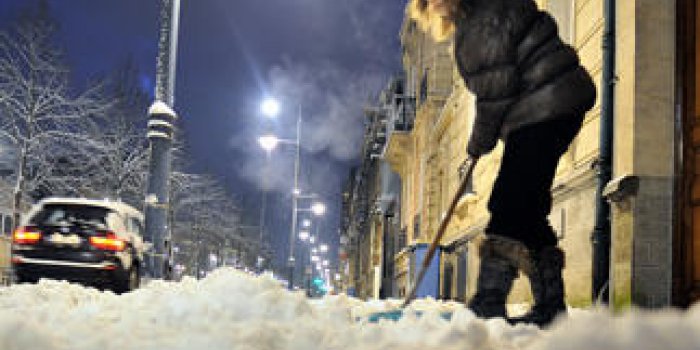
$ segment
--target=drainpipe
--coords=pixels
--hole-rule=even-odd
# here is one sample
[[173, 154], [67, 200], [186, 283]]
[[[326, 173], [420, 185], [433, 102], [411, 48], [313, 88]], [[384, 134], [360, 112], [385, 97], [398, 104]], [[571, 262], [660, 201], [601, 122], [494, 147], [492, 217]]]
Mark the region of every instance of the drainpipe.
[[609, 282], [611, 233], [610, 206], [603, 194], [605, 187], [612, 177], [614, 99], [615, 71], [615, 0], [604, 0], [604, 31], [602, 48], [603, 52], [602, 84], [599, 157], [597, 165], [597, 173], [598, 181], [596, 197], [596, 211], [595, 226], [591, 237], [593, 250], [592, 297], [594, 302], [601, 301], [606, 304], [609, 302]]

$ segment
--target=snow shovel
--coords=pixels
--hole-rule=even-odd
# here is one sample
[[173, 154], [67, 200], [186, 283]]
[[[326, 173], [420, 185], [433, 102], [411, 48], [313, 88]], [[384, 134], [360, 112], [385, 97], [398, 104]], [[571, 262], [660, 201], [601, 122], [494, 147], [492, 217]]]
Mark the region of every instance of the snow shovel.
[[[468, 188], [470, 183], [473, 172], [479, 158], [468, 158], [462, 166], [461, 169], [466, 165], [466, 169], [463, 173], [462, 181], [457, 191], [454, 196], [446, 213], [441, 222], [436, 235], [431, 244], [423, 261], [417, 277], [404, 301], [399, 309], [373, 313], [367, 317], [368, 322], [375, 323], [382, 319], [396, 321], [402, 317], [404, 309], [415, 299], [417, 291], [429, 267], [438, 246], [453, 216], [455, 209], [461, 198]], [[451, 313], [444, 313], [440, 315], [447, 320], [451, 317]], [[421, 312], [416, 312], [417, 317], [421, 315]]]

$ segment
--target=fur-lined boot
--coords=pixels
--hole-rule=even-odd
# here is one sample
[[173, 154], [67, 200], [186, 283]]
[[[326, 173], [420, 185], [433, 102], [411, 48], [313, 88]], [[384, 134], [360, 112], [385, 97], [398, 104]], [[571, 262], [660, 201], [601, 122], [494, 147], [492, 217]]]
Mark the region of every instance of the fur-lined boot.
[[479, 318], [507, 318], [506, 301], [518, 272], [518, 266], [529, 263], [528, 254], [526, 247], [522, 243], [502, 236], [488, 235], [479, 247], [480, 259], [480, 268], [477, 283], [477, 291], [468, 304], [469, 309], [473, 311]]
[[539, 253], [534, 255], [531, 264], [527, 265], [534, 267], [529, 271], [524, 269], [530, 281], [532, 291], [535, 303], [531, 310], [523, 316], [509, 319], [510, 323], [528, 323], [535, 324], [541, 327], [547, 326], [558, 316], [566, 314], [564, 283], [562, 276], [562, 271], [565, 264], [565, 256], [563, 251], [557, 247], [545, 247]]

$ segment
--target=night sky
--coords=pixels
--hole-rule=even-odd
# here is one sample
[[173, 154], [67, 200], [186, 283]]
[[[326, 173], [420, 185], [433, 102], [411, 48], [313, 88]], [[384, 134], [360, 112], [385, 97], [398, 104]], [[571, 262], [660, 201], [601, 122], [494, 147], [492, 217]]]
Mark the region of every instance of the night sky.
[[[285, 260], [288, 242], [293, 170], [293, 150], [282, 146], [268, 157], [255, 141], [262, 133], [275, 133], [284, 138], [294, 138], [297, 109], [303, 107], [301, 190], [320, 194], [331, 210], [320, 224], [322, 240], [335, 245], [340, 217], [340, 194], [350, 166], [357, 163], [363, 127], [362, 109], [400, 68], [400, 47], [398, 38], [405, 0], [182, 0], [175, 108], [181, 118], [185, 140], [192, 156], [190, 171], [213, 174], [221, 178], [243, 209], [245, 224], [257, 226], [263, 187], [269, 190], [266, 222], [279, 264]], [[157, 45], [159, 0], [49, 0], [52, 13], [61, 25], [60, 40], [66, 51], [77, 85], [84, 84], [89, 78], [110, 72], [132, 59], [142, 72], [141, 85], [148, 91], [153, 91]], [[4, 27], [23, 8], [36, 0], [0, 0], [0, 27]], [[259, 103], [265, 96], [276, 96], [282, 102], [282, 112], [276, 120], [265, 119], [259, 111]]]

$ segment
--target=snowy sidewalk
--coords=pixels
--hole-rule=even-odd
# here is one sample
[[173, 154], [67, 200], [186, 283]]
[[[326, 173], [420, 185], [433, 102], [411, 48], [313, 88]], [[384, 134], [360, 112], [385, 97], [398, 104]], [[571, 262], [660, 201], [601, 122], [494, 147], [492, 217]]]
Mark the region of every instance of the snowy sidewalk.
[[[531, 326], [511, 327], [502, 320], [480, 321], [460, 305], [421, 300], [414, 307], [429, 311], [420, 318], [406, 317], [397, 322], [383, 321], [375, 325], [353, 321], [355, 316], [386, 307], [386, 303], [367, 303], [341, 296], [308, 301], [301, 293], [289, 293], [270, 277], [255, 277], [230, 269], [217, 271], [201, 281], [187, 279], [179, 283], [155, 282], [138, 291], [120, 296], [61, 282], [43, 281], [36, 285], [22, 285], [0, 288], [0, 350], [153, 349], [203, 349], [207, 350], [230, 349], [382, 349], [442, 349], [478, 350], [497, 349], [633, 349], [637, 350], [700, 349], [700, 306], [685, 313], [670, 311], [651, 313], [636, 312], [613, 318], [601, 311], [573, 311], [569, 318], [544, 332]], [[439, 311], [448, 308], [456, 311], [451, 321], [440, 319]]]

